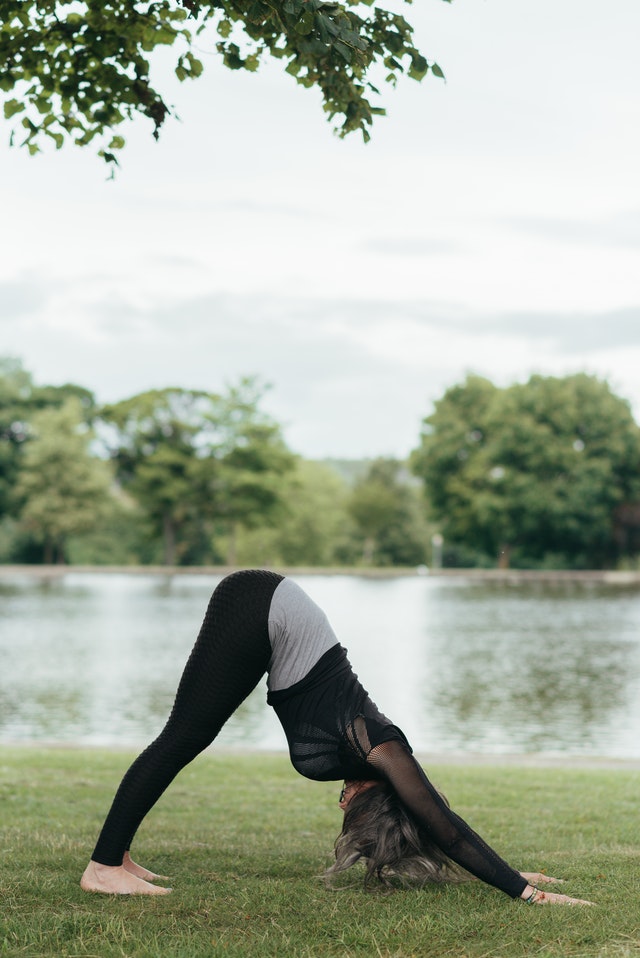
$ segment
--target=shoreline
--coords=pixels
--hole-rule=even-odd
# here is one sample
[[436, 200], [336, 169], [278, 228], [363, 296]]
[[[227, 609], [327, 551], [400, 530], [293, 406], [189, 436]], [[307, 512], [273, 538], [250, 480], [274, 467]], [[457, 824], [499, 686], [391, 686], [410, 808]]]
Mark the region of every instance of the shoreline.
[[[577, 582], [629, 586], [640, 586], [640, 571], [606, 570], [557, 570], [456, 568], [400, 567], [371, 568], [357, 567], [285, 567], [264, 565], [263, 567], [287, 576], [346, 576], [383, 579], [415, 577], [424, 578], [451, 578], [512, 583], [525, 582]], [[161, 576], [169, 578], [177, 576], [223, 576], [246, 567], [242, 566], [164, 566], [154, 565], [144, 566], [48, 565], [0, 564], [0, 579], [22, 577], [47, 581], [64, 578], [69, 575], [106, 575]]]

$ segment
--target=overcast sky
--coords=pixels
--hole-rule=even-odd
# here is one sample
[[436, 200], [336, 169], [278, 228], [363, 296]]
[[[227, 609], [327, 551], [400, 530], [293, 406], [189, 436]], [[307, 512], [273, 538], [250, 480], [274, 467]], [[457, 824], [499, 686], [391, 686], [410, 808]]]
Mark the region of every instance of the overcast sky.
[[143, 121], [124, 132], [129, 140], [116, 181], [108, 181], [101, 161], [88, 151], [70, 147], [34, 158], [19, 150], [1, 146], [0, 354], [20, 357], [39, 383], [78, 382], [107, 402], [165, 385], [220, 390], [244, 375], [257, 375], [272, 386], [264, 405], [283, 425], [289, 446], [306, 457], [404, 455], [417, 445], [421, 421], [444, 390], [474, 371], [502, 386], [538, 372], [560, 376], [585, 369], [602, 377], [640, 413], [640, 6], [637, 0], [453, 0], [418, 0], [404, 12], [415, 26], [418, 46], [446, 72], [446, 83], [429, 76], [421, 85], [407, 79], [382, 91], [389, 116], [377, 120], [371, 143], [333, 137], [315, 92], [303, 90], [276, 65], [249, 76], [228, 71], [207, 53], [204, 77], [180, 85], [167, 78], [163, 88], [182, 120], [169, 120], [157, 144]]

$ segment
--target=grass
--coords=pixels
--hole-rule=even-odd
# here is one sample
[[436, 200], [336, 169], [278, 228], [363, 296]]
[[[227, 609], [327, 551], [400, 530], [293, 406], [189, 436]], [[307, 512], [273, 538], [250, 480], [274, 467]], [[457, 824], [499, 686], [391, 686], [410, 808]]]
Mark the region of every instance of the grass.
[[115, 787], [132, 756], [114, 751], [0, 747], [0, 822], [3, 840], [0, 870], [0, 956], [100, 958], [207, 958], [255, 955], [288, 958], [451, 956], [458, 958], [640, 958], [638, 794], [640, 773], [628, 771], [459, 767], [428, 768], [432, 778], [445, 790], [453, 806], [513, 864], [525, 870], [543, 870], [567, 879], [563, 891], [598, 902], [598, 908], [528, 908], [481, 883], [364, 893], [356, 868], [332, 890], [317, 878], [329, 861], [340, 814], [336, 806], [339, 785], [310, 783], [295, 774], [284, 756], [207, 754], [185, 769], [148, 817], [135, 843], [134, 858], [173, 879], [174, 894], [157, 898], [114, 897], [84, 894], [77, 884]]

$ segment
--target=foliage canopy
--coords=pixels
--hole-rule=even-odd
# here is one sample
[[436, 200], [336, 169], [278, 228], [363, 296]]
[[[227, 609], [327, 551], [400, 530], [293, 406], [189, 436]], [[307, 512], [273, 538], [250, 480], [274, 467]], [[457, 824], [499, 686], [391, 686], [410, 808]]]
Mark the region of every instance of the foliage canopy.
[[100, 155], [112, 163], [126, 141], [115, 129], [139, 113], [151, 121], [155, 137], [171, 110], [152, 77], [154, 50], [165, 45], [178, 48], [174, 71], [180, 81], [200, 76], [204, 67], [194, 44], [198, 38], [232, 70], [256, 71], [266, 54], [283, 61], [285, 71], [304, 87], [319, 88], [328, 117], [341, 117], [337, 129], [341, 136], [359, 129], [366, 141], [373, 116], [385, 110], [370, 103], [370, 96], [379, 93], [370, 77], [371, 67], [380, 63], [392, 84], [402, 72], [419, 81], [430, 72], [442, 78], [440, 66], [427, 60], [413, 43], [413, 27], [402, 15], [377, 6], [363, 15], [361, 7], [372, 7], [373, 0], [113, 0], [0, 0], [0, 91], [5, 94], [4, 115], [32, 155], [49, 139], [59, 148], [69, 139], [81, 147], [97, 140]]
[[9, 512], [12, 506], [12, 492], [18, 475], [23, 454], [33, 436], [32, 419], [37, 413], [46, 409], [60, 408], [72, 398], [77, 401], [83, 423], [90, 426], [95, 410], [95, 405], [92, 393], [83, 387], [73, 384], [58, 386], [39, 386], [34, 383], [32, 377], [19, 360], [8, 357], [0, 357], [0, 519]]
[[640, 500], [640, 432], [626, 401], [614, 395], [606, 383], [584, 373], [562, 378], [533, 376], [528, 382], [501, 389], [477, 375], [449, 389], [426, 420], [420, 447], [413, 455], [413, 468], [425, 481], [432, 508], [448, 541], [473, 547], [508, 564], [513, 558], [520, 564], [573, 565], [596, 568], [613, 564], [635, 536], [623, 524], [637, 521], [629, 507]]
[[[37, 386], [18, 360], [0, 358], [0, 562], [41, 562], [43, 558], [103, 564], [158, 563], [185, 565], [217, 564], [413, 566], [423, 563], [432, 528], [420, 508], [419, 482], [410, 480], [402, 463], [385, 459], [359, 463], [303, 461], [286, 447], [279, 424], [261, 409], [263, 389], [254, 379], [244, 379], [221, 394], [177, 388], [152, 390], [100, 408], [91, 392], [77, 384]], [[434, 520], [445, 537], [444, 565], [508, 565], [535, 568], [598, 568], [637, 563], [640, 552], [640, 432], [627, 403], [596, 377], [582, 374], [560, 378], [537, 376], [503, 390], [475, 375], [447, 390], [425, 421], [421, 442], [410, 463], [423, 482]]]
[[112, 478], [110, 465], [90, 454], [91, 434], [84, 425], [80, 401], [75, 397], [71, 397], [61, 406], [50, 405], [34, 414], [30, 423], [31, 438], [25, 449], [18, 479], [13, 490], [13, 497], [20, 505], [20, 515], [24, 525], [44, 545], [44, 562], [64, 561], [66, 544], [69, 537], [91, 530], [99, 519], [108, 509]]
[[148, 391], [102, 409], [103, 439], [116, 468], [120, 483], [144, 506], [151, 527], [164, 540], [164, 562], [170, 565], [183, 558], [194, 529], [212, 520], [224, 525], [233, 533], [236, 525], [250, 527], [260, 522], [267, 523], [281, 506], [280, 477], [293, 467], [293, 457], [284, 444], [278, 425], [259, 409], [263, 389], [253, 380], [245, 379], [222, 396], [202, 391], [172, 388]]
[[371, 463], [365, 476], [355, 483], [348, 505], [348, 510], [362, 539], [362, 561], [364, 565], [399, 565], [414, 566], [424, 564], [426, 557], [427, 526], [422, 516], [417, 489], [402, 478], [403, 464], [393, 459], [378, 458]]

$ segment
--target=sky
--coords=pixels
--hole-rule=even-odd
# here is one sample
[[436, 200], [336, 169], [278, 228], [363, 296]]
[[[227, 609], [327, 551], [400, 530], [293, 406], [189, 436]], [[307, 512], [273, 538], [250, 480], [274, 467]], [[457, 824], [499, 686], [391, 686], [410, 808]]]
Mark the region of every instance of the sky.
[[114, 181], [92, 151], [70, 146], [32, 158], [0, 139], [0, 355], [18, 357], [39, 384], [75, 382], [94, 391], [99, 402], [118, 401], [150, 388], [170, 386], [221, 391], [244, 376], [255, 376], [268, 387], [262, 406], [280, 422], [290, 448], [307, 458], [405, 457], [419, 442], [421, 423], [447, 388], [475, 372], [502, 386], [539, 374], [564, 376], [583, 370], [606, 379], [640, 419], [640, 174], [640, 4], [635, 0], [452, 0], [417, 0], [410, 6], [391, 0], [414, 25], [418, 47], [445, 71], [446, 83], [431, 76], [419, 84], [407, 78], [381, 92], [388, 116], [377, 119], [367, 146], [356, 133], [343, 141], [334, 136], [315, 92], [303, 90], [274, 63], [253, 74], [227, 71], [204, 47], [205, 74], [179, 85], [162, 59], [156, 81], [181, 118], [167, 121], [157, 144], [144, 120], [122, 130], [128, 141]]

